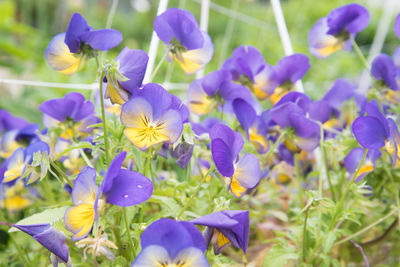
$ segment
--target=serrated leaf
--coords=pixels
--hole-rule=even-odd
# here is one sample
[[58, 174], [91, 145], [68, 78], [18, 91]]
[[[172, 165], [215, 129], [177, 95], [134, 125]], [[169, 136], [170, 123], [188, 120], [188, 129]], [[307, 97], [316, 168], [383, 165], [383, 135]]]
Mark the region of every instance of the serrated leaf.
[[153, 195], [148, 201], [148, 202], [160, 204], [160, 205], [165, 206], [170, 210], [170, 214], [174, 216], [174, 217], [178, 214], [181, 209], [181, 207], [177, 202], [176, 200], [170, 197], [166, 197], [155, 195]]
[[327, 254], [331, 249], [333, 245], [336, 240], [336, 236], [335, 232], [331, 231], [332, 232], [329, 232], [323, 240], [322, 246], [324, 254]]
[[297, 254], [295, 249], [294, 248], [286, 247], [282, 247], [281, 245], [277, 245], [273, 247], [267, 252], [267, 256], [264, 259], [263, 263], [263, 267], [267, 267], [271, 266], [278, 267], [282, 266], [287, 266], [287, 262], [290, 260], [296, 260], [299, 258], [299, 254]]
[[[48, 209], [44, 211], [30, 216], [21, 220], [14, 224], [21, 225], [44, 224], [46, 223], [53, 224], [62, 219], [64, 216], [66, 209], [70, 207], [67, 206], [63, 206], [63, 207], [51, 209]], [[14, 232], [19, 231], [19, 230], [13, 227], [11, 228], [10, 228], [8, 232]]]

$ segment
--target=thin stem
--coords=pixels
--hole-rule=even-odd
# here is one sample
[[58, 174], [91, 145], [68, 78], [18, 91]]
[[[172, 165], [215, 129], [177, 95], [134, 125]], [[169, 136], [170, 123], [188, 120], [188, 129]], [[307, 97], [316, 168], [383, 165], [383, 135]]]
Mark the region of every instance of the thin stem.
[[119, 0], [113, 0], [112, 3], [109, 14], [108, 15], [107, 21], [106, 24], [106, 29], [112, 28], [111, 27], [114, 16], [115, 15]]
[[167, 56], [168, 52], [166, 52], [161, 59], [157, 65], [151, 76], [151, 81], [153, 81], [153, 80], [161, 67], [162, 64], [165, 60]]
[[377, 225], [386, 220], [386, 219], [390, 217], [397, 212], [398, 212], [398, 208], [394, 209], [389, 213], [385, 216], [379, 219], [373, 223], [369, 225], [357, 232], [335, 243], [334, 245], [339, 245], [351, 240], [367, 231]]
[[286, 132], [284, 131], [282, 132], [281, 132], [278, 138], [272, 145], [268, 151], [265, 155], [265, 161], [267, 161], [271, 155], [272, 155], [275, 150], [275, 149], [279, 143], [283, 140], [286, 134]]
[[87, 166], [88, 164], [88, 166], [93, 168], [93, 165], [92, 164], [85, 153], [81, 148], [79, 148], [79, 152], [80, 154], [84, 160], [86, 164]]
[[304, 206], [303, 205], [303, 190], [302, 185], [303, 177], [300, 173], [299, 158], [298, 160], [299, 155], [297, 152], [294, 156], [295, 170], [297, 181], [298, 179], [299, 201], [300, 207]]
[[50, 165], [55, 169], [70, 186], [72, 186], [72, 182], [69, 180], [67, 176], [55, 162], [50, 161]]
[[124, 219], [126, 229], [129, 241], [129, 244], [131, 248], [131, 252], [134, 253], [134, 246], [132, 237], [131, 237], [129, 224], [126, 210], [127, 209], [126, 207], [122, 209], [122, 211]]
[[353, 36], [350, 35], [350, 39], [353, 45], [355, 51], [358, 56], [368, 71], [370, 71], [371, 68], [365, 57], [362, 52], [355, 40]]
[[[329, 172], [327, 159], [327, 155], [326, 150], [324, 144], [324, 129], [321, 123], [320, 125], [320, 141], [321, 157], [321, 161], [323, 165], [324, 171], [325, 174], [329, 184], [329, 187], [331, 195], [333, 201], [336, 202], [336, 198], [333, 186]], [[321, 184], [321, 192], [322, 190], [322, 182]]]
[[24, 253], [22, 253], [22, 249], [21, 248], [13, 238], [10, 238], [11, 241], [15, 247], [17, 251], [18, 256], [22, 259], [22, 260], [26, 267], [27, 266], [31, 266], [30, 262], [27, 255], [26, 254], [26, 258]]
[[196, 186], [195, 192], [194, 192], [186, 203], [185, 205], [179, 213], [176, 218], [177, 221], [180, 217], [188, 207], [191, 203], [195, 196], [196, 198], [197, 194], [201, 188], [201, 187], [210, 173], [215, 170], [215, 165], [214, 165], [210, 167], [208, 171], [205, 175], [202, 175], [202, 177], [201, 181], [197, 187]]
[[220, 121], [222, 124], [223, 120], [223, 114], [224, 116], [223, 109], [224, 105], [222, 103], [221, 107], [220, 116]]
[[397, 217], [390, 226], [385, 230], [383, 234], [371, 240], [361, 243], [362, 246], [370, 246], [378, 243], [383, 240], [393, 231], [397, 224], [398, 224], [399, 220]]
[[336, 220], [337, 214], [338, 216], [338, 211], [341, 210], [342, 207], [347, 194], [348, 193], [358, 174], [365, 160], [366, 156], [368, 152], [368, 149], [366, 149], [363, 156], [361, 161], [355, 172], [354, 172], [351, 180], [348, 184], [338, 203], [335, 208], [335, 212], [330, 225], [329, 229], [331, 230], [334, 228]]
[[352, 240], [349, 241], [360, 251], [360, 252], [362, 256], [366, 267], [369, 267], [370, 266], [368, 260], [368, 259], [362, 247], [362, 246], [359, 245], [359, 244]]
[[107, 129], [104, 104], [103, 83], [103, 78], [105, 74], [105, 70], [102, 70], [99, 80], [100, 100], [101, 107], [101, 111], [103, 127], [103, 133], [105, 149], [106, 164], [108, 167], [109, 163], [109, 146], [107, 133]]
[[311, 204], [306, 208], [305, 213], [305, 218], [303, 228], [303, 233], [302, 248], [302, 252], [303, 262], [306, 262], [306, 256], [307, 258], [306, 251], [306, 241], [307, 228], [308, 214], [309, 210], [312, 205]]

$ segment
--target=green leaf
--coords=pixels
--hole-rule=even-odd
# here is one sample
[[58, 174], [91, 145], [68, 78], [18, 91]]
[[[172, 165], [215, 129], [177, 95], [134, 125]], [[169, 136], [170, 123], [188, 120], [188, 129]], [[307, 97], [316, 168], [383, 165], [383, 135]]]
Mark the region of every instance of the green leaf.
[[[40, 213], [35, 214], [21, 220], [14, 224], [21, 225], [42, 224], [48, 223], [51, 224], [55, 224], [55, 223], [63, 218], [65, 213], [66, 209], [70, 207], [67, 206], [63, 206], [63, 207], [51, 209], [48, 209]], [[7, 232], [14, 232], [19, 231], [19, 230], [13, 227]]]
[[323, 240], [322, 246], [324, 254], [328, 254], [337, 238], [335, 232], [331, 231], [332, 232], [329, 232]]
[[296, 260], [300, 257], [299, 256], [294, 248], [287, 247], [283, 247], [280, 245], [276, 245], [269, 250], [268, 253], [263, 262], [263, 267], [267, 267], [271, 266], [278, 267], [282, 266], [287, 266], [287, 262], [290, 260]]
[[159, 196], [157, 195], [153, 195], [148, 201], [148, 202], [155, 203], [159, 204], [168, 208], [169, 210], [168, 214], [169, 214], [175, 217], [180, 212], [181, 208], [181, 207], [177, 202], [176, 200], [170, 197]]

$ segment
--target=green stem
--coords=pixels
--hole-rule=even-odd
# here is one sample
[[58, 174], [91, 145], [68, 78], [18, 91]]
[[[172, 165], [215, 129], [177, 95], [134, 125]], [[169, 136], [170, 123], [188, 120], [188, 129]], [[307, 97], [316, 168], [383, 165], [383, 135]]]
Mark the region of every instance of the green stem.
[[265, 157], [265, 162], [264, 162], [265, 164], [267, 160], [268, 162], [269, 157], [272, 155], [275, 150], [275, 149], [279, 143], [283, 140], [286, 134], [286, 132], [284, 131], [282, 131], [279, 136], [277, 140], [273, 143], [267, 153], [266, 152], [264, 159]]
[[398, 187], [397, 187], [391, 172], [386, 167], [385, 170], [388, 175], [390, 179], [392, 184], [393, 184], [393, 188], [395, 191], [395, 195], [396, 205], [399, 210], [398, 219], [400, 219], [400, 201], [399, 196]]
[[121, 212], [117, 212], [114, 218], [114, 223], [115, 227], [112, 228], [112, 231], [114, 235], [115, 240], [118, 245], [118, 247], [121, 254], [122, 252], [122, 245], [121, 241], [120, 226], [121, 216]]
[[17, 251], [17, 254], [21, 260], [22, 260], [26, 267], [27, 266], [31, 266], [30, 262], [27, 255], [26, 254], [26, 258], [24, 253], [22, 253], [23, 251], [22, 249], [13, 238], [10, 238], [11, 241], [15, 247]]
[[302, 185], [303, 177], [300, 173], [299, 160], [298, 161], [299, 154], [297, 153], [295, 153], [294, 156], [295, 169], [296, 175], [297, 181], [298, 179], [299, 201], [300, 207], [304, 206], [303, 205], [303, 190]]
[[147, 177], [152, 179], [152, 175], [150, 174], [152, 174], [151, 167], [152, 155], [153, 147], [150, 147], [147, 152], [147, 154], [145, 164], [144, 175]]
[[[122, 211], [124, 219], [126, 229], [129, 241], [129, 244], [131, 248], [131, 251], [134, 255], [135, 253], [134, 246], [132, 237], [131, 237], [129, 224], [126, 210], [127, 209], [126, 207], [122, 209]], [[135, 256], [132, 257], [135, 258]]]
[[162, 63], [163, 63], [167, 56], [168, 52], [166, 52], [161, 59], [154, 70], [151, 76], [151, 81], [153, 81], [153, 80], [161, 67]]
[[59, 173], [64, 180], [66, 182], [71, 186], [72, 186], [72, 182], [69, 180], [67, 176], [55, 162], [50, 161], [50, 165]]
[[224, 116], [223, 110], [224, 104], [221, 105], [220, 117], [220, 121], [222, 124], [223, 120], [223, 114]]
[[[322, 168], [323, 168], [329, 184], [329, 188], [330, 190], [331, 196], [334, 202], [336, 202], [336, 198], [333, 186], [329, 172], [327, 161], [327, 155], [324, 144], [324, 129], [322, 124], [320, 124], [320, 140], [321, 158]], [[320, 180], [320, 196], [322, 196], [322, 171], [321, 169]]]
[[361, 161], [355, 172], [354, 172], [351, 180], [348, 184], [338, 203], [335, 208], [335, 212], [330, 225], [329, 229], [331, 230], [334, 228], [339, 210], [341, 210], [345, 199], [348, 192], [349, 192], [352, 185], [357, 177], [358, 174], [365, 160], [366, 156], [368, 152], [368, 149], [365, 149], [365, 151]]
[[350, 36], [351, 41], [353, 45], [354, 49], [356, 52], [356, 53], [362, 62], [365, 67], [366, 67], [369, 72], [371, 68], [365, 57], [362, 52], [355, 40], [353, 36]]
[[185, 205], [179, 213], [176, 218], [176, 220], [179, 220], [180, 217], [188, 207], [191, 203], [192, 201], [197, 195], [201, 188], [201, 187], [210, 173], [215, 170], [215, 165], [214, 165], [212, 166], [211, 166], [207, 173], [204, 175], [202, 175], [202, 177], [201, 181], [197, 187], [196, 186], [195, 192], [194, 192], [186, 203]]
[[388, 218], [390, 217], [397, 212], [399, 212], [399, 209], [397, 208], [395, 209], [394, 209], [389, 213], [385, 216], [379, 219], [373, 223], [369, 225], [357, 232], [335, 243], [334, 245], [338, 245], [346, 242], [360, 235], [377, 225], [384, 221]]
[[307, 258], [306, 251], [306, 241], [307, 228], [308, 214], [309, 210], [312, 205], [311, 204], [306, 208], [305, 213], [305, 218], [303, 228], [303, 232], [302, 249], [302, 253], [303, 261], [305, 264], [306, 260], [306, 256]]
[[109, 146], [107, 133], [107, 129], [105, 112], [104, 103], [103, 84], [103, 78], [105, 74], [105, 70], [102, 70], [99, 80], [100, 99], [101, 107], [101, 111], [103, 127], [103, 133], [105, 149], [106, 164], [108, 167], [109, 163]]

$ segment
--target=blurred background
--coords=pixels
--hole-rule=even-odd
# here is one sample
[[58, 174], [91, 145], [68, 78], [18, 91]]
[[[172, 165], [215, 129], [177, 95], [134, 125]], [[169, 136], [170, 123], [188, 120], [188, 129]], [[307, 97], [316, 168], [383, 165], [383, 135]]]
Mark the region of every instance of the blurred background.
[[[45, 61], [44, 51], [53, 36], [66, 30], [71, 15], [75, 12], [80, 12], [94, 29], [105, 28], [112, 4], [116, 5], [115, 15], [112, 19], [112, 28], [119, 30], [124, 36], [123, 42], [103, 56], [112, 61], [124, 47], [148, 50], [159, 0], [0, 0], [0, 110], [5, 109], [32, 122], [41, 123], [41, 115], [37, 108], [40, 103], [47, 99], [60, 97], [73, 89], [25, 85], [5, 83], [2, 79], [9, 79], [65, 83], [92, 84], [96, 78], [96, 68], [94, 59], [81, 71], [69, 77], [52, 70]], [[360, 1], [338, 0], [287, 0], [281, 2], [291, 39], [295, 52], [309, 55], [312, 66], [303, 81], [306, 92], [314, 99], [318, 99], [331, 85], [334, 80], [341, 77], [356, 81], [363, 66], [356, 54], [340, 51], [324, 60], [320, 60], [310, 55], [307, 40], [308, 31], [319, 18], [328, 14], [332, 9], [348, 3], [357, 2], [367, 7], [372, 15], [369, 26], [357, 36], [357, 41], [363, 51], [367, 54], [377, 32], [378, 26], [386, 21], [388, 32], [386, 36], [385, 28], [379, 28], [378, 32], [384, 33], [385, 41], [382, 51], [391, 55], [400, 43], [392, 30], [394, 17], [400, 9], [400, 0], [372, 0]], [[213, 41], [215, 50], [213, 60], [205, 67], [205, 73], [218, 69], [226, 58], [230, 56], [233, 50], [240, 45], [252, 45], [260, 50], [269, 64], [274, 65], [284, 54], [271, 6], [268, 0], [212, 0], [211, 5], [208, 31]], [[189, 83], [195, 79], [195, 75], [188, 76], [176, 65], [164, 63], [154, 82]], [[177, 7], [190, 10], [200, 22], [201, 0], [171, 0], [167, 7]], [[185, 99], [185, 85], [178, 88], [168, 88]], [[158, 50], [158, 60], [162, 57], [165, 48], [161, 44]], [[75, 90], [83, 93], [88, 97], [93, 93], [89, 90]]]

